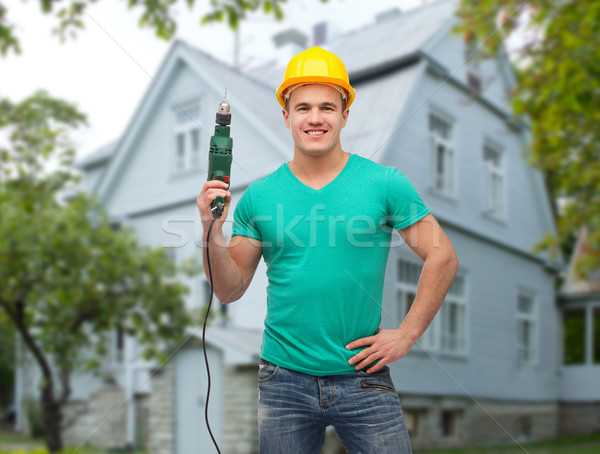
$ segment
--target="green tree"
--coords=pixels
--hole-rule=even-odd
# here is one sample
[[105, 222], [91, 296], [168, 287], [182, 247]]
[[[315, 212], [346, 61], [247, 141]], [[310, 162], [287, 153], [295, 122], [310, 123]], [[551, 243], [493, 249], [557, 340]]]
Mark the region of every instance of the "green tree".
[[[236, 30], [249, 13], [259, 11], [278, 20], [283, 18], [283, 5], [287, 0], [210, 0], [208, 11], [199, 18], [199, 24], [225, 21], [231, 29]], [[130, 8], [140, 8], [139, 26], [152, 28], [158, 37], [169, 40], [174, 36], [177, 28], [176, 16], [173, 11], [177, 4], [184, 4], [191, 9], [197, 4], [196, 0], [122, 0]], [[57, 19], [57, 25], [54, 30], [62, 39], [75, 34], [78, 29], [84, 28], [87, 7], [98, 0], [79, 0], [70, 2], [66, 5], [59, 0], [39, 0], [41, 11], [46, 14], [54, 14]], [[10, 51], [20, 53], [19, 39], [15, 31], [15, 25], [11, 22], [4, 2], [0, 2], [0, 54], [5, 55]], [[319, 0], [324, 3], [329, 0]]]
[[9, 406], [12, 401], [14, 383], [15, 363], [15, 331], [13, 326], [3, 316], [4, 314], [0, 313], [0, 419], [5, 411]]
[[175, 279], [178, 271], [161, 249], [153, 249], [138, 244], [133, 232], [126, 228], [115, 229], [106, 212], [91, 198], [73, 190], [74, 177], [70, 170], [74, 153], [68, 135], [69, 129], [81, 125], [86, 119], [71, 104], [50, 97], [44, 92], [38, 92], [17, 104], [5, 99], [0, 101], [0, 132], [8, 136], [8, 144], [0, 148], [0, 282], [0, 310], [4, 319], [9, 320], [41, 371], [41, 404], [47, 446], [52, 453], [62, 450], [61, 427], [65, 427], [60, 412], [71, 392], [70, 379], [74, 370], [92, 370], [99, 367], [101, 357], [107, 353], [108, 336], [118, 329], [135, 336], [140, 343], [144, 358], [164, 361], [168, 350], [182, 341], [187, 327], [192, 321], [183, 303], [187, 288]]
[[477, 57], [485, 58], [506, 52], [504, 41], [526, 18], [524, 11], [529, 15], [528, 31], [533, 32], [535, 37], [523, 43], [516, 73], [517, 83], [512, 94], [512, 104], [516, 115], [527, 115], [532, 125], [532, 142], [528, 157], [531, 164], [542, 172], [552, 200], [557, 223], [557, 234], [544, 237], [536, 246], [535, 251], [547, 250], [554, 256], [561, 252], [568, 255], [574, 238], [583, 226], [589, 227], [589, 241], [587, 249], [576, 265], [580, 276], [585, 275], [587, 271], [600, 268], [600, 127], [600, 114], [598, 110], [600, 103], [600, 1], [580, 3], [574, 0], [463, 0], [458, 13], [462, 23], [454, 30], [463, 34], [464, 40], [484, 44]]

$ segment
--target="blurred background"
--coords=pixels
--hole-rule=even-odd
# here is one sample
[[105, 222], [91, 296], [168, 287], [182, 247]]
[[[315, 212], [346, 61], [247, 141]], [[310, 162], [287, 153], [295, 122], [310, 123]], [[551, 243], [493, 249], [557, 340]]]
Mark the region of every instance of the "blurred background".
[[[233, 163], [231, 174], [232, 207], [223, 231], [230, 238], [233, 209], [246, 187], [293, 158], [293, 145], [274, 94], [290, 58], [307, 47], [319, 45], [342, 57], [357, 95], [341, 140], [345, 150], [399, 170], [409, 178], [454, 245], [459, 258], [460, 269], [435, 320], [408, 355], [390, 366], [415, 452], [521, 452], [588, 453], [600, 451], [600, 212], [598, 128], [600, 1], [578, 8], [575, 2], [421, 0], [417, 1], [289, 0], [144, 2], [32, 0], [0, 4], [0, 452], [45, 447], [51, 452], [128, 452], [169, 453], [215, 452], [204, 423], [207, 382], [200, 332], [211, 290], [201, 266], [202, 236], [195, 200], [206, 179], [209, 142], [217, 108], [226, 95], [232, 111]], [[213, 378], [209, 409], [211, 425], [223, 453], [257, 453], [256, 376], [266, 304], [266, 265], [262, 260], [244, 298], [229, 307], [217, 302], [210, 315], [206, 345]], [[390, 249], [382, 305], [382, 328], [398, 327], [415, 297], [422, 264], [395, 232]], [[328, 430], [325, 453], [345, 453], [333, 429]]]

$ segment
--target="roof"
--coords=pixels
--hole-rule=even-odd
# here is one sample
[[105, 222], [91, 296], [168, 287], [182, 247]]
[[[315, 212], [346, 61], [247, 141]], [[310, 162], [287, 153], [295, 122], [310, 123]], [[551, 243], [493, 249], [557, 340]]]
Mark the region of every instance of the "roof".
[[95, 150], [78, 160], [75, 166], [82, 169], [93, 167], [95, 165], [100, 164], [107, 160], [113, 153], [118, 143], [118, 140], [112, 140], [101, 147]]
[[[424, 6], [404, 12], [390, 14], [386, 16], [382, 14], [380, 19], [359, 29], [352, 30], [339, 36], [332, 45], [325, 44], [324, 47], [337, 55], [343, 60], [352, 82], [368, 73], [376, 72], [394, 66], [421, 53], [426, 45], [454, 16], [454, 12], [458, 6], [458, 0], [440, 0]], [[245, 75], [265, 82], [274, 88], [280, 85], [285, 68], [277, 65], [277, 59], [249, 70]]]
[[591, 295], [600, 294], [600, 270], [591, 271], [586, 278], [581, 278], [576, 275], [575, 270], [575, 264], [580, 256], [585, 252], [587, 248], [589, 232], [587, 227], [584, 227], [579, 233], [572, 255], [568, 271], [567, 277], [561, 288], [560, 295], [567, 298], [572, 296]]
[[433, 3], [382, 19], [357, 30], [344, 34], [330, 50], [343, 60], [351, 79], [367, 72], [374, 68], [382, 68], [416, 54], [424, 48], [428, 41], [454, 17], [454, 12], [458, 5], [457, 0], [440, 0]]
[[216, 324], [207, 328], [206, 338], [208, 343], [223, 351], [226, 365], [256, 365], [260, 354], [260, 349], [262, 341], [262, 330], [237, 327], [217, 326]]
[[346, 151], [357, 154], [377, 162], [383, 162], [383, 151], [398, 129], [398, 119], [403, 109], [408, 103], [408, 98], [414, 91], [414, 86], [423, 70], [421, 65], [413, 64], [401, 71], [396, 71], [380, 77], [355, 85], [357, 96], [351, 109], [347, 124], [342, 134], [342, 141]]
[[[411, 65], [422, 52], [424, 47], [452, 19], [458, 0], [440, 0], [426, 6], [380, 19], [376, 22], [357, 30], [345, 34], [338, 38], [331, 50], [343, 59], [353, 81], [353, 75], [363, 77], [354, 84], [359, 94], [353, 108], [353, 115], [344, 133], [344, 143], [351, 146], [347, 150], [378, 159], [382, 157], [373, 154], [385, 144], [372, 139], [392, 136], [396, 122], [406, 103], [418, 73], [418, 65]], [[236, 178], [236, 186], [244, 185], [273, 171], [282, 163], [292, 158], [292, 147], [289, 133], [282, 121], [280, 108], [274, 96], [274, 90], [280, 82], [284, 69], [275, 61], [245, 73], [239, 71], [186, 42], [177, 39], [163, 63], [169, 61], [169, 54], [182, 50], [191, 66], [204, 75], [207, 80], [226, 85], [232, 109], [262, 135], [269, 153], [239, 153], [232, 164], [241, 171], [242, 178]], [[106, 161], [122, 147], [125, 140], [111, 142], [97, 150], [77, 163], [80, 168], [89, 167]], [[403, 66], [409, 66], [401, 71], [379, 73], [375, 84], [362, 76]], [[110, 180], [117, 177], [118, 171], [107, 169], [108, 176], [98, 189], [110, 187]], [[355, 133], [352, 125], [361, 125], [361, 135]], [[132, 127], [133, 123], [125, 130], [125, 137]], [[117, 161], [109, 167], [120, 166]], [[389, 102], [392, 95], [394, 102]]]

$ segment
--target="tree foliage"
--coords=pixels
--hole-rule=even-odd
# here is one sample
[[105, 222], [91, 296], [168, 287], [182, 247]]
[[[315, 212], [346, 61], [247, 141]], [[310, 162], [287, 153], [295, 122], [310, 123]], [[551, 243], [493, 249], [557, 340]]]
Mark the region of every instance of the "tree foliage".
[[[588, 247], [576, 266], [581, 276], [588, 270], [600, 268], [600, 127], [600, 114], [597, 107], [600, 103], [600, 2], [577, 2], [573, 0], [481, 0], [477, 1], [463, 0], [458, 13], [462, 21], [455, 31], [462, 33], [465, 40], [484, 43], [479, 55], [482, 59], [506, 51], [502, 41], [525, 20], [524, 11], [529, 15], [528, 30], [535, 32], [535, 38], [523, 43], [517, 63], [517, 83], [512, 94], [512, 104], [516, 115], [526, 115], [532, 123], [532, 141], [529, 159], [531, 164], [543, 173], [552, 200], [557, 221], [557, 235], [549, 234], [536, 245], [535, 251], [547, 250], [554, 256], [561, 252], [568, 251], [573, 239], [584, 225], [590, 231]], [[564, 207], [559, 206], [559, 201], [564, 201]]]
[[[267, 16], [280, 20], [284, 17], [283, 7], [287, 0], [210, 0], [210, 2], [201, 2], [194, 0], [121, 0], [130, 9], [138, 8], [140, 12], [138, 22], [141, 27], [147, 27], [153, 30], [157, 37], [169, 40], [176, 34], [177, 26], [175, 7], [179, 5], [186, 5], [190, 10], [197, 4], [207, 3], [208, 10], [199, 17], [200, 24], [220, 22], [226, 22], [232, 30], [236, 30], [249, 13], [260, 12]], [[81, 0], [66, 2], [58, 0], [39, 0], [41, 12], [55, 15], [57, 22], [56, 26], [53, 30], [62, 40], [75, 35], [78, 30], [83, 29], [86, 21], [86, 8], [99, 0]], [[15, 26], [10, 20], [6, 7], [0, 1], [0, 52], [3, 56], [10, 52], [20, 53], [21, 49]], [[325, 3], [329, 0], [319, 0]]]
[[178, 270], [161, 249], [153, 249], [139, 244], [132, 230], [125, 227], [117, 229], [101, 206], [87, 195], [74, 190], [75, 177], [71, 173], [73, 153], [67, 130], [83, 123], [86, 118], [70, 104], [52, 98], [41, 91], [18, 103], [5, 99], [0, 102], [0, 131], [8, 136], [8, 145], [0, 147], [0, 204], [2, 211], [0, 220], [0, 310], [20, 335], [23, 344], [40, 367], [42, 375], [42, 406], [48, 446], [53, 452], [61, 449], [60, 432], [60, 408], [70, 396], [70, 377], [75, 370], [89, 370], [99, 367], [113, 333], [118, 329], [137, 338], [144, 358], [165, 361], [168, 349], [180, 344], [192, 320], [183, 303], [187, 288], [176, 279]]

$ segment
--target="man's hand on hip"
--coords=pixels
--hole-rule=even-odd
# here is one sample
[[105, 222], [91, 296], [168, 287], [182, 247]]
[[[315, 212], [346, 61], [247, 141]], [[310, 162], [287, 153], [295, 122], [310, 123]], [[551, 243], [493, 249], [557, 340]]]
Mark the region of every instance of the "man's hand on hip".
[[355, 340], [347, 345], [346, 349], [350, 350], [361, 347], [368, 347], [363, 350], [352, 357], [349, 361], [349, 365], [355, 365], [356, 370], [361, 370], [379, 359], [379, 361], [365, 372], [369, 373], [373, 373], [379, 370], [385, 365], [393, 362], [403, 357], [412, 347], [416, 340], [411, 338], [408, 333], [401, 329], [392, 330], [386, 329], [380, 329], [376, 335]]

